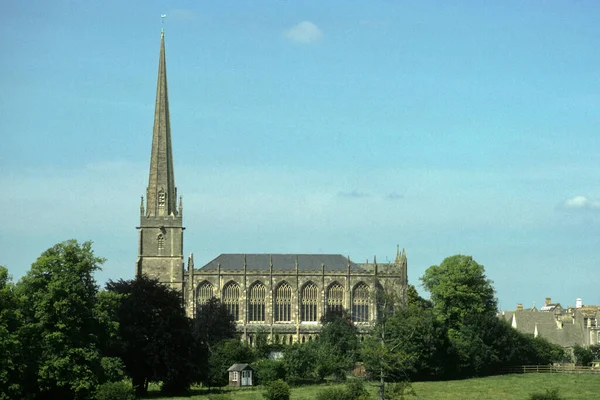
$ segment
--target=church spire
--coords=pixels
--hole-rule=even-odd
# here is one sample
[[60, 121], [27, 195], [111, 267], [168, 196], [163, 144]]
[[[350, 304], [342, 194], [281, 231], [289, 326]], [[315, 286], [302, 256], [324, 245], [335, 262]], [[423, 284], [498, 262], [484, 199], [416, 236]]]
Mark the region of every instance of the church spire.
[[149, 178], [146, 200], [146, 210], [147, 216], [152, 217], [178, 215], [177, 204], [177, 190], [175, 186], [173, 164], [168, 95], [164, 37], [164, 30], [161, 34], [160, 50], [154, 121]]

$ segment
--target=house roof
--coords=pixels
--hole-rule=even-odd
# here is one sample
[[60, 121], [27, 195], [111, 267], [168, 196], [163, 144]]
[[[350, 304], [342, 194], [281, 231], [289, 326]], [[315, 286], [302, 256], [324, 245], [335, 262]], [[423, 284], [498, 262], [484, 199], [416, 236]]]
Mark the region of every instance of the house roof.
[[511, 324], [514, 317], [516, 324], [516, 329], [521, 332], [528, 334], [534, 334], [537, 326], [538, 335], [546, 339], [552, 343], [558, 344], [564, 347], [570, 347], [583, 342], [583, 332], [577, 324], [562, 324], [559, 326], [553, 313], [528, 311], [506, 312], [502, 317]]
[[303, 272], [316, 271], [320, 271], [324, 267], [326, 271], [347, 271], [349, 264], [351, 272], [368, 272], [364, 267], [351, 261], [347, 257], [337, 254], [222, 254], [217, 257], [199, 269], [201, 272], [210, 272], [217, 271], [220, 265], [221, 271], [244, 271], [244, 264], [247, 271], [269, 271], [272, 264], [273, 271], [294, 271], [297, 265], [299, 271]]
[[241, 371], [249, 369], [253, 370], [252, 369], [252, 368], [249, 364], [245, 363], [235, 363], [237, 364], [233, 364], [227, 371], [229, 372], [236, 371]]

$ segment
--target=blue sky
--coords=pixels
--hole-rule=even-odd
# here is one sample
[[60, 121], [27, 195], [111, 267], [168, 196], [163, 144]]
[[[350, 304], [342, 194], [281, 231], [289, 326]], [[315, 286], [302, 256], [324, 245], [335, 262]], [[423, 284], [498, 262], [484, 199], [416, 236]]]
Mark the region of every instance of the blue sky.
[[136, 256], [140, 198], [147, 184], [162, 12], [166, 14], [165, 31], [176, 183], [184, 201], [185, 253], [193, 252], [198, 266], [225, 252], [268, 253], [341, 253], [356, 261], [393, 260], [396, 244], [407, 249], [410, 282], [417, 284], [425, 269], [456, 253], [468, 254], [484, 265], [495, 286], [502, 309], [514, 309], [517, 302], [540, 305], [547, 296], [568, 306], [581, 296], [585, 304], [600, 304], [600, 50], [600, 4], [596, 1], [477, 2], [377, 1], [53, 1], [4, 1], [0, 27], [3, 37], [0, 65], [2, 144], [0, 155], [0, 207], [5, 210], [0, 236], [0, 260], [18, 280], [42, 251], [63, 239], [94, 240], [96, 253], [108, 259], [97, 280], [133, 277]]

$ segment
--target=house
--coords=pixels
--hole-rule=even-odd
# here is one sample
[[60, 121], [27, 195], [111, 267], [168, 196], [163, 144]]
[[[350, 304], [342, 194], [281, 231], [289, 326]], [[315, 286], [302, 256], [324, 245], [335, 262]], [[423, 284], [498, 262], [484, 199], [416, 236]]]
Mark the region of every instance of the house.
[[228, 368], [229, 378], [229, 386], [239, 387], [244, 386], [253, 386], [253, 371], [252, 367], [248, 364], [242, 363], [237, 363]]
[[600, 327], [598, 323], [600, 319], [600, 306], [588, 305], [583, 305], [581, 299], [577, 298], [575, 307], [564, 308], [558, 303], [552, 303], [551, 298], [546, 298], [545, 304], [539, 311], [534, 307], [530, 309], [524, 309], [522, 304], [518, 304], [516, 311], [503, 311], [500, 317], [510, 323], [512, 327], [524, 333], [540, 336], [555, 344], [570, 349], [576, 345], [584, 347], [600, 344]]

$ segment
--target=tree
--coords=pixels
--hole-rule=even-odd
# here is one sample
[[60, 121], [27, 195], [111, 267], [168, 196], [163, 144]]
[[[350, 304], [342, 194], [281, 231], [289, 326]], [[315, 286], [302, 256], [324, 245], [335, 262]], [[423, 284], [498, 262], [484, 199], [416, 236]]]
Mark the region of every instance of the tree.
[[72, 399], [87, 398], [95, 388], [102, 373], [101, 358], [98, 348], [98, 333], [100, 325], [93, 312], [98, 289], [93, 274], [105, 260], [94, 255], [90, 242], [78, 243], [74, 239], [58, 244], [47, 250], [33, 263], [31, 269], [16, 285], [15, 292], [18, 297], [22, 325], [19, 332], [26, 367], [23, 376], [24, 397], [30, 397]]
[[283, 360], [284, 366], [285, 364], [288, 379], [292, 382], [312, 381], [316, 380], [315, 369], [318, 358], [317, 341], [310, 341], [306, 343], [295, 343], [284, 350]]
[[236, 335], [236, 327], [234, 318], [223, 303], [214, 297], [212, 297], [204, 304], [198, 308], [196, 319], [194, 322], [194, 333], [201, 344], [206, 345], [209, 351], [218, 343], [224, 340], [233, 339]]
[[213, 348], [208, 359], [208, 375], [204, 380], [207, 386], [211, 387], [226, 386], [228, 381], [227, 369], [236, 363], [251, 363], [254, 359], [252, 348], [236, 339], [218, 342]]
[[129, 280], [109, 281], [106, 286], [107, 290], [122, 296], [117, 310], [118, 332], [120, 342], [113, 349], [114, 353], [123, 360], [127, 372], [138, 395], [146, 394], [149, 382], [163, 382], [163, 391], [170, 393], [179, 391], [186, 391], [197, 375], [197, 366], [194, 359], [197, 348], [192, 332], [192, 322], [184, 313], [180, 292], [145, 276]]
[[409, 291], [407, 298], [409, 302], [406, 306], [393, 309], [384, 306], [389, 302], [385, 300], [391, 294], [384, 292], [379, 294], [382, 312], [373, 332], [363, 343], [362, 352], [362, 359], [369, 374], [374, 377], [378, 377], [380, 381], [379, 390], [379, 398], [384, 399], [388, 390], [386, 388], [388, 382], [402, 382], [406, 384], [410, 381], [416, 379], [429, 379], [441, 376], [444, 372], [445, 352], [448, 347], [446, 333], [444, 327], [435, 317], [432, 309], [423, 301], [410, 301], [411, 297], [420, 298], [414, 289]]
[[576, 365], [581, 366], [587, 366], [594, 360], [595, 356], [593, 350], [589, 348], [585, 348], [578, 345], [575, 345], [573, 349], [573, 354], [576, 361]]
[[433, 266], [427, 269], [421, 280], [425, 288], [430, 292], [435, 318], [444, 325], [451, 345], [448, 351], [448, 362], [455, 365], [447, 370], [454, 371], [454, 376], [470, 376], [484, 374], [490, 365], [499, 364], [498, 351], [492, 345], [493, 338], [486, 336], [486, 331], [498, 326], [496, 315], [497, 311], [497, 303], [492, 283], [486, 276], [484, 268], [469, 256], [461, 255], [457, 255], [446, 258], [439, 266]]
[[21, 346], [18, 333], [21, 323], [18, 313], [18, 305], [16, 296], [14, 292], [14, 286], [10, 281], [10, 276], [6, 267], [0, 266], [0, 400], [21, 397], [22, 388], [21, 383], [21, 376], [24, 366], [22, 360], [19, 355], [21, 354]]
[[436, 315], [449, 329], [458, 329], [467, 316], [484, 316], [497, 315], [497, 303], [494, 290], [491, 281], [486, 277], [484, 267], [473, 260], [471, 256], [456, 255], [447, 258], [438, 266], [432, 266], [426, 270], [421, 280], [425, 289], [429, 291]]
[[320, 322], [323, 324], [320, 334], [315, 343], [316, 349], [318, 356], [316, 359], [315, 370], [317, 376], [322, 379], [329, 375], [334, 375], [339, 379], [345, 379], [346, 372], [350, 369], [356, 360], [359, 352], [360, 344], [356, 327], [352, 322], [351, 318], [345, 311], [337, 312], [327, 312]]

